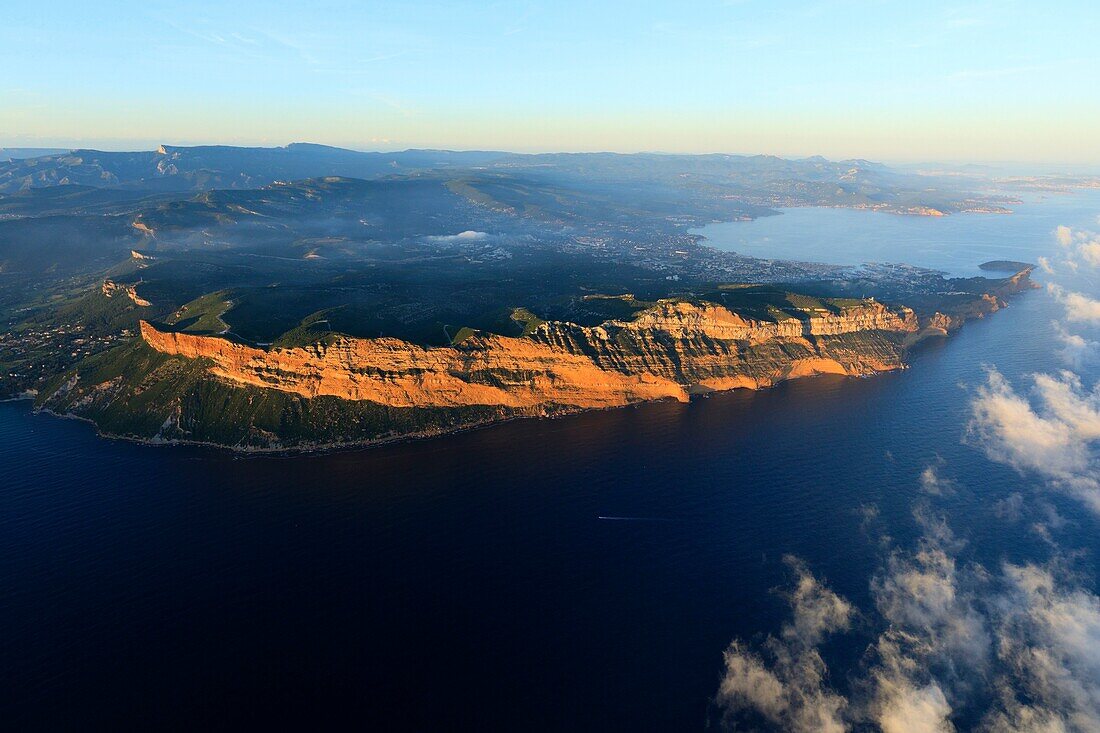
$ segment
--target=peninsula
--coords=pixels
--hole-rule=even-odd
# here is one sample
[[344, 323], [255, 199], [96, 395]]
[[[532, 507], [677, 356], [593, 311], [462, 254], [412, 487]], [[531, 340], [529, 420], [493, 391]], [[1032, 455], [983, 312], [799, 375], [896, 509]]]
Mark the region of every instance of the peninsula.
[[1008, 210], [1009, 199], [961, 188], [957, 179], [901, 171], [866, 160], [784, 159], [770, 156], [615, 154], [540, 155], [424, 150], [367, 153], [307, 144], [277, 148], [175, 147], [136, 152], [52, 151], [0, 163], [0, 398], [34, 395], [37, 409], [92, 421], [103, 435], [160, 443], [204, 443], [244, 450], [303, 450], [431, 435], [512, 418], [557, 415], [740, 388], [759, 389], [793, 378], [822, 374], [862, 376], [903, 368], [914, 344], [999, 309], [1010, 295], [1031, 285], [1025, 263], [986, 263], [994, 278], [960, 278], [906, 264], [829, 264], [749, 257], [712, 248], [693, 230], [707, 223], [780, 216], [783, 206], [836, 206], [899, 214], [967, 216], [969, 211]]
[[[947, 334], [968, 319], [997, 311], [1009, 296], [1031, 286], [1029, 267], [970, 298], [952, 313], [935, 311], [922, 317], [906, 306], [891, 308], [876, 301], [811, 297], [748, 286], [718, 291], [755, 306], [782, 298], [788, 305], [768, 318], [751, 318], [712, 300], [663, 299], [638, 311], [631, 318], [587, 326], [558, 321], [528, 320], [522, 335], [508, 336], [466, 328], [448, 346], [426, 347], [395, 338], [357, 338], [331, 332], [299, 345], [253, 346], [225, 334], [193, 334], [172, 325], [140, 321], [140, 338], [88, 361], [59, 379], [38, 397], [38, 407], [92, 421], [107, 435], [147, 441], [213, 444], [243, 450], [303, 450], [361, 444], [436, 434], [516, 417], [548, 416], [664, 399], [686, 402], [694, 395], [739, 388], [758, 389], [789, 379], [824, 374], [863, 376], [904, 368], [907, 351], [926, 337]], [[527, 310], [517, 308], [514, 319], [532, 318]]]

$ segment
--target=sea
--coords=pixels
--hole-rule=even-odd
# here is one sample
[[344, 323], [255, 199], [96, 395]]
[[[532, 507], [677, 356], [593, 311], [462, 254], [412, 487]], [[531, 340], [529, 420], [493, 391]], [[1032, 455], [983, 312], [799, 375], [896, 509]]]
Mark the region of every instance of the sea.
[[[874, 610], [869, 580], [883, 568], [883, 542], [905, 548], [923, 531], [914, 514], [923, 471], [931, 465], [955, 487], [934, 500], [964, 544], [964, 558], [991, 567], [1049, 557], [1049, 542], [1026, 523], [1005, 520], [1006, 498], [1043, 492], [1038, 479], [990, 459], [967, 435], [971, 400], [993, 367], [1023, 390], [1031, 373], [1059, 371], [1061, 305], [1047, 289], [1015, 297], [1006, 309], [916, 351], [907, 370], [862, 379], [828, 376], [790, 381], [772, 389], [715, 394], [686, 404], [660, 403], [545, 420], [523, 420], [439, 438], [311, 456], [247, 456], [206, 448], [141, 445], [99, 438], [91, 425], [32, 412], [29, 402], [0, 403], [0, 717], [8, 730], [288, 727], [350, 725], [369, 730], [719, 730], [724, 712], [715, 698], [724, 671], [723, 652], [734, 638], [755, 644], [779, 632], [789, 613], [792, 556], [863, 612]], [[971, 276], [983, 260], [1058, 258], [1057, 225], [1100, 230], [1100, 191], [1030, 198], [1012, 214], [916, 218], [841, 209], [798, 208], [751, 222], [715, 224], [700, 230], [711, 246], [757, 256], [837, 263], [903, 262]], [[1080, 556], [1093, 591], [1100, 524], [1075, 498], [1054, 492], [1044, 498], [1066, 520], [1059, 537]], [[823, 651], [839, 690], [861, 663], [875, 632], [859, 626]], [[1079, 272], [1058, 280], [1066, 287], [1097, 293], [1095, 280]], [[1080, 376], [1089, 385], [1098, 377], [1094, 364]]]

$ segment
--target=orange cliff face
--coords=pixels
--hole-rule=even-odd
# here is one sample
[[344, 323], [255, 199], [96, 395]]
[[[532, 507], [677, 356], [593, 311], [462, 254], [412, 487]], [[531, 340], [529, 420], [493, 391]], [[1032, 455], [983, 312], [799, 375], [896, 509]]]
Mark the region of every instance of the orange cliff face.
[[210, 374], [231, 383], [275, 389], [307, 397], [327, 395], [350, 400], [366, 400], [394, 407], [447, 407], [485, 405], [530, 409], [553, 405], [574, 408], [614, 407], [641, 401], [672, 398], [685, 402], [691, 392], [771, 385], [784, 379], [823, 373], [862, 375], [902, 367], [902, 338], [918, 329], [916, 319], [908, 309], [892, 311], [872, 300], [835, 314], [811, 315], [808, 320], [790, 319], [776, 323], [746, 319], [718, 305], [668, 301], [644, 312], [630, 322], [610, 321], [594, 328], [559, 322], [544, 322], [529, 336], [516, 338], [479, 333], [454, 346], [425, 348], [394, 338], [361, 339], [343, 336], [305, 347], [263, 349], [236, 343], [223, 338], [164, 331], [142, 321], [141, 336], [153, 349], [169, 355], [205, 360]]
[[211, 374], [235, 383], [276, 389], [308, 397], [326, 395], [351, 400], [367, 400], [395, 407], [449, 407], [473, 405], [528, 407], [549, 403], [587, 407], [608, 407], [661, 398], [687, 399], [684, 390], [677, 384], [648, 374], [632, 376], [602, 370], [585, 357], [561, 353], [527, 339], [479, 335], [466, 340], [460, 347], [425, 348], [394, 338], [363, 339], [339, 337], [330, 343], [284, 349], [261, 349], [234, 343], [222, 338], [159, 331], [147, 322], [141, 322], [142, 336], [151, 347], [166, 354], [207, 359]]
[[139, 296], [134, 285], [119, 284], [109, 279], [103, 281], [101, 291], [106, 297], [112, 298], [119, 294], [127, 298], [137, 305], [143, 307], [148, 307], [152, 305], [151, 302]]

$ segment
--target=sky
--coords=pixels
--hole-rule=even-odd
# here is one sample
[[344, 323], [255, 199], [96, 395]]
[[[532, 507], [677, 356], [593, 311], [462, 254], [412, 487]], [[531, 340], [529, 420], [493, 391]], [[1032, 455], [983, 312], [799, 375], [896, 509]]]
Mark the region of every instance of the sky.
[[1095, 0], [994, 0], [971, 2], [860, 0], [719, 0], [703, 2], [632, 2], [569, 0], [518, 2], [346, 1], [285, 2], [174, 0], [43, 0], [6, 4], [0, 24], [0, 146], [148, 149], [161, 143], [279, 145], [302, 140], [377, 151], [417, 147], [530, 151], [641, 151], [759, 153], [905, 161], [1042, 162], [1100, 165], [1100, 3]]

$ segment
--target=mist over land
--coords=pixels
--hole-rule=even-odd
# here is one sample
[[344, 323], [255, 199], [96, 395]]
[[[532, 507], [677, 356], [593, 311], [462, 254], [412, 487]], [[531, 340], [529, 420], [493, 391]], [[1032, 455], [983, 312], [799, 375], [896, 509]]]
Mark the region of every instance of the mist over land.
[[798, 733], [1095, 733], [1100, 730], [1100, 154], [1100, 11], [1092, 0], [694, 2], [344, 2], [49, 0], [5, 6], [0, 25], [0, 721], [13, 730], [363, 727], [381, 730], [708, 730]]

